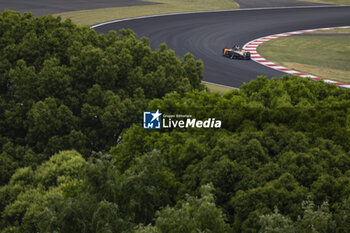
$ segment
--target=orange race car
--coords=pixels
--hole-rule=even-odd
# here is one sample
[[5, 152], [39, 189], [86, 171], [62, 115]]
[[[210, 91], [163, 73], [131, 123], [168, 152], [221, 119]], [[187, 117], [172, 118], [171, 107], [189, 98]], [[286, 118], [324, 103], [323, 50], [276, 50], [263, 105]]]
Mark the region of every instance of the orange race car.
[[223, 56], [233, 59], [239, 59], [246, 60], [250, 60], [250, 52], [248, 52], [242, 49], [237, 45], [233, 45], [235, 46], [231, 49], [224, 48], [223, 51]]

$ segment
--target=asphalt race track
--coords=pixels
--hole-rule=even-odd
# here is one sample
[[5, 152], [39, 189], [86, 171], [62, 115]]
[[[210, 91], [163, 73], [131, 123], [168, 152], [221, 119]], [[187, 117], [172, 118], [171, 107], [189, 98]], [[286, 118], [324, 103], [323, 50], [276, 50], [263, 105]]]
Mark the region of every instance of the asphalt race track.
[[118, 7], [130, 6], [147, 5], [156, 4], [152, 2], [147, 2], [139, 0], [0, 0], [0, 11], [7, 9], [18, 11], [22, 13], [27, 12], [32, 12], [36, 16], [40, 16], [48, 14], [53, 14], [63, 12], [79, 10], [83, 10], [103, 8]]
[[222, 47], [232, 47], [234, 43], [242, 45], [252, 40], [260, 37], [283, 32], [326, 27], [350, 25], [350, 6], [341, 7], [323, 6], [321, 7], [312, 7], [254, 10], [244, 10], [208, 13], [184, 14], [129, 20], [106, 24], [95, 28], [96, 32], [106, 33], [110, 30], [118, 30], [122, 28], [130, 28], [136, 32], [139, 36], [146, 36], [150, 38], [152, 49], [158, 48], [159, 44], [163, 42], [167, 43], [168, 47], [174, 50], [178, 56], [182, 56], [188, 52], [194, 54], [197, 59], [203, 60], [204, 64], [204, 81], [235, 87], [239, 87], [244, 83], [256, 78], [259, 75], [266, 75], [269, 77], [281, 77], [284, 73], [263, 66], [253, 61], [233, 60], [223, 57], [222, 52]]

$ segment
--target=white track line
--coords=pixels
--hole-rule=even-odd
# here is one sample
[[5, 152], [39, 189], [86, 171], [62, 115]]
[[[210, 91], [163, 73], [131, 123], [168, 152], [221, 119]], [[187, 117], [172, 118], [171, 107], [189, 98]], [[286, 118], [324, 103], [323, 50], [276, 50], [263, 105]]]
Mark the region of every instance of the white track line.
[[[253, 40], [247, 43], [243, 46], [243, 49], [245, 49], [251, 53], [251, 59], [256, 62], [263, 65], [276, 70], [293, 75], [295, 75], [306, 78], [306, 77], [310, 78], [316, 81], [321, 80], [323, 80], [315, 76], [307, 74], [284, 67], [267, 60], [260, 55], [257, 51], [257, 47], [263, 43], [270, 40], [274, 39], [288, 36], [293, 35], [307, 33], [307, 32], [322, 31], [334, 29], [345, 29], [350, 28], [350, 26], [342, 26], [340, 27], [335, 27], [321, 28], [306, 30], [302, 30], [298, 31], [281, 33], [263, 37], [256, 39]], [[350, 89], [350, 85], [348, 84], [342, 83], [335, 81], [325, 79], [324, 82], [333, 84], [338, 86], [341, 87]]]

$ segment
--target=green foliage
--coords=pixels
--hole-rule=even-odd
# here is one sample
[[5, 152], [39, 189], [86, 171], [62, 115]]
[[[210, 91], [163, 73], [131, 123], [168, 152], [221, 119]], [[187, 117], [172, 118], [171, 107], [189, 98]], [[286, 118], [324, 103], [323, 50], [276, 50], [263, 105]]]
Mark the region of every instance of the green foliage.
[[[140, 117], [150, 99], [163, 97], [166, 93], [175, 91], [182, 94], [193, 89], [204, 89], [201, 83], [203, 63], [196, 60], [189, 53], [182, 59], [175, 56], [175, 53], [163, 45], [156, 51], [151, 51], [147, 37], [137, 41], [135, 34], [130, 30], [121, 30], [119, 34], [114, 31], [109, 32], [107, 36], [98, 34], [93, 30], [86, 27], [78, 27], [69, 20], [62, 22], [60, 18], [48, 16], [34, 18], [30, 13], [21, 14], [11, 11], [5, 11], [0, 14], [0, 116], [1, 164], [0, 169], [1, 185], [6, 184], [16, 168], [38, 164], [48, 159], [50, 155], [62, 150], [74, 149], [88, 157], [92, 151], [107, 151], [115, 145], [121, 133], [135, 123], [140, 121]], [[5, 169], [2, 164], [7, 164]]]
[[[2, 214], [1, 229], [5, 231], [31, 232], [35, 231], [58, 232], [198, 232], [348, 232], [350, 209], [349, 200], [350, 191], [349, 126], [349, 91], [318, 82], [303, 79], [286, 77], [271, 80], [261, 77], [245, 86], [239, 91], [235, 90], [222, 96], [201, 91], [195, 91], [182, 95], [175, 92], [167, 94], [161, 99], [154, 99], [149, 104], [148, 109], [159, 109], [163, 114], [186, 113], [200, 119], [211, 117], [222, 120], [222, 129], [178, 129], [144, 130], [138, 123], [124, 131], [117, 146], [112, 147], [109, 154], [99, 152], [90, 154], [90, 160], [85, 160], [76, 152], [63, 152], [55, 155], [41, 165], [18, 169], [11, 177], [9, 184], [0, 188], [0, 195]], [[66, 142], [59, 137], [73, 136], [68, 142], [79, 142], [83, 146], [86, 138], [96, 137], [96, 142], [102, 145], [106, 141], [89, 131], [95, 123], [101, 128], [107, 123], [109, 128], [118, 129], [122, 123], [112, 120], [130, 110], [126, 101], [110, 90], [104, 92], [102, 87], [96, 84], [88, 90], [82, 113], [86, 132], [80, 132], [71, 127], [79, 121], [74, 112], [56, 98], [48, 97], [34, 103], [27, 115], [32, 119], [29, 128], [42, 133], [35, 135], [39, 138], [44, 134], [56, 136], [51, 146]], [[13, 149], [14, 144], [3, 138], [6, 156], [12, 155], [33, 154], [30, 148]], [[49, 117], [58, 122], [56, 128], [45, 122]], [[102, 121], [95, 121], [94, 114], [101, 116]], [[33, 140], [33, 148], [40, 146]], [[35, 165], [35, 160], [27, 162]]]
[[[216, 205], [223, 209], [234, 232], [259, 232], [263, 226], [259, 219], [263, 215], [269, 216], [277, 206], [283, 218], [271, 217], [275, 224], [284, 228], [276, 228], [275, 232], [289, 231], [294, 232], [293, 224], [299, 216], [303, 216], [303, 222], [326, 221], [333, 227], [327, 230], [343, 229], [342, 225], [347, 221], [347, 209], [337, 215], [335, 211], [349, 195], [348, 182], [349, 168], [349, 126], [347, 122], [350, 96], [349, 91], [319, 82], [314, 82], [307, 79], [284, 77], [280, 80], [274, 79], [270, 81], [260, 76], [257, 80], [243, 86], [240, 91], [233, 91], [222, 96], [200, 92], [187, 93], [185, 97], [173, 92], [160, 99], [151, 100], [150, 109], [159, 109], [163, 114], [186, 113], [200, 119], [214, 117], [223, 121], [222, 129], [205, 130], [193, 129], [164, 129], [160, 131], [146, 131], [135, 125], [123, 135], [123, 143], [111, 149], [117, 167], [122, 171], [134, 166], [139, 157], [152, 150], [159, 150], [163, 159], [174, 174], [177, 180], [181, 182], [176, 199], [181, 201], [187, 194], [198, 195], [200, 186], [211, 182], [215, 186]], [[327, 211], [333, 215], [327, 215], [327, 220], [315, 220], [312, 214], [303, 214], [305, 210], [302, 204], [310, 197], [318, 206], [327, 201], [330, 207]], [[140, 230], [140, 232], [160, 232], [155, 228], [148, 226]]]
[[222, 212], [222, 210], [215, 205], [214, 198], [211, 192], [213, 191], [213, 186], [208, 184], [201, 187], [201, 198], [199, 198], [188, 196], [185, 201], [178, 202], [175, 207], [166, 207], [157, 213], [157, 215], [154, 226], [140, 227], [135, 231], [139, 233], [144, 232], [163, 232], [180, 233], [203, 232], [210, 232], [215, 233], [228, 232], [230, 229], [229, 225], [225, 222], [225, 218]]
[[334, 222], [332, 219], [332, 213], [330, 212], [328, 203], [324, 202], [321, 206], [316, 208], [313, 202], [309, 200], [302, 202], [302, 208], [303, 212], [301, 217], [300, 215], [297, 220], [294, 222], [288, 217], [282, 215], [278, 212], [278, 208], [275, 207], [274, 213], [260, 216], [260, 220], [262, 227], [260, 231], [264, 233], [283, 232], [287, 232], [294, 233], [292, 232], [308, 233], [335, 232], [335, 227]]
[[72, 151], [64, 151], [54, 155], [46, 162], [39, 166], [34, 170], [30, 167], [21, 168], [16, 171], [12, 177], [8, 185], [1, 187], [0, 192], [0, 197], [2, 216], [1, 229], [5, 229], [9, 231], [14, 227], [21, 232], [33, 232], [40, 228], [41, 221], [47, 213], [47, 207], [51, 205], [54, 200], [59, 200], [63, 199], [63, 191], [68, 182], [79, 182], [83, 166], [86, 166], [86, 162], [79, 153]]
[[292, 220], [289, 218], [284, 216], [279, 213], [277, 208], [275, 206], [274, 213], [260, 216], [261, 228], [261, 232], [264, 233], [277, 233], [281, 232], [290, 233], [294, 233], [295, 229], [292, 224], [293, 224]]
[[176, 194], [179, 184], [176, 180], [172, 171], [167, 167], [165, 162], [158, 151], [154, 151], [141, 157], [136, 159], [135, 165], [126, 170], [122, 176], [119, 183], [121, 187], [118, 203], [120, 203], [121, 209], [128, 215], [133, 217], [133, 222], [140, 223], [148, 223], [152, 221], [155, 212], [161, 207], [174, 202]]

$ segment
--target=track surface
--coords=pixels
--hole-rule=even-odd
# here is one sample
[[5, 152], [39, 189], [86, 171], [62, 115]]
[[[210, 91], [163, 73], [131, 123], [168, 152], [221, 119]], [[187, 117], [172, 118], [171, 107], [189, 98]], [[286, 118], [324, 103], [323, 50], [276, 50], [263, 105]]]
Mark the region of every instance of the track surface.
[[119, 7], [128, 6], [147, 5], [156, 4], [151, 2], [146, 2], [139, 0], [0, 0], [0, 11], [7, 9], [14, 10], [22, 12], [32, 12], [36, 16], [40, 16], [44, 15], [70, 11], [81, 10], [95, 9], [100, 8]]
[[131, 28], [140, 36], [148, 36], [151, 40], [151, 46], [153, 49], [158, 48], [160, 43], [166, 42], [169, 48], [174, 49], [178, 56], [182, 56], [188, 52], [194, 54], [197, 59], [202, 59], [204, 63], [204, 81], [236, 87], [240, 87], [244, 83], [254, 79], [259, 75], [266, 75], [269, 77], [281, 77], [284, 73], [263, 66], [253, 61], [231, 60], [221, 55], [223, 47], [232, 47], [233, 43], [237, 43], [243, 46], [247, 42], [260, 37], [284, 32], [325, 27], [340, 26], [350, 25], [350, 6], [342, 7], [327, 7], [286, 8], [282, 9], [244, 10], [209, 13], [183, 14], [130, 20], [107, 24], [94, 29], [98, 32], [106, 33], [110, 30], [118, 30], [122, 28]]

